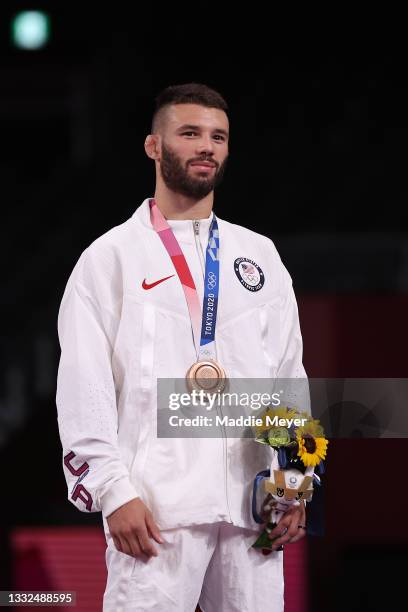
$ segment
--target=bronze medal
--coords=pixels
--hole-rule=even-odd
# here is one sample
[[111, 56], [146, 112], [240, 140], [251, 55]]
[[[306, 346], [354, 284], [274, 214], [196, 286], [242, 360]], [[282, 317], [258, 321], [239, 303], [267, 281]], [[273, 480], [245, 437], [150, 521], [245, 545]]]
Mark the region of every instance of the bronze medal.
[[223, 368], [214, 360], [206, 360], [194, 363], [189, 369], [186, 376], [187, 385], [191, 393], [192, 389], [199, 391], [203, 390], [207, 393], [213, 393], [222, 392], [226, 384], [226, 374]]

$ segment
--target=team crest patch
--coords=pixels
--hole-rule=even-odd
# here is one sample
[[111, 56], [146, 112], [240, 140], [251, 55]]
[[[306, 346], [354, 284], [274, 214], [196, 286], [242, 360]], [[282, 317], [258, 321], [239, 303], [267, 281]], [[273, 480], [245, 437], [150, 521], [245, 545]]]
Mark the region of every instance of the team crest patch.
[[234, 262], [234, 269], [237, 277], [243, 286], [250, 291], [259, 291], [263, 287], [265, 279], [263, 271], [253, 260], [243, 257], [239, 257]]

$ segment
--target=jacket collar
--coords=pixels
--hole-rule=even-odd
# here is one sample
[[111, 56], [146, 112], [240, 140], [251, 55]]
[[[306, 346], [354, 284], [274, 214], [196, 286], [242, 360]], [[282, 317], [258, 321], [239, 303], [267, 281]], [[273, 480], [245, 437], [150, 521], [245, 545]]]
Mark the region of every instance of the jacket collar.
[[[174, 234], [178, 241], [192, 243], [194, 240], [193, 220], [169, 220], [168, 222]], [[142, 224], [144, 228], [154, 232], [150, 218], [150, 209], [149, 202], [151, 198], [146, 198], [133, 214], [132, 219]], [[200, 220], [200, 233], [204, 231], [208, 232], [213, 215], [212, 212], [209, 218]]]

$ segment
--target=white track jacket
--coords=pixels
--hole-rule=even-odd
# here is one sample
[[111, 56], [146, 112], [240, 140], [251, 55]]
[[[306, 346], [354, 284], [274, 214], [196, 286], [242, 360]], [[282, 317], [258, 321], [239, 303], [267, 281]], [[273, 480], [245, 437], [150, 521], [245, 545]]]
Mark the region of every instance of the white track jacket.
[[[259, 529], [251, 515], [251, 492], [253, 480], [258, 471], [269, 468], [271, 448], [248, 439], [230, 438], [157, 438], [157, 378], [184, 378], [188, 369], [196, 360], [188, 309], [181, 284], [168, 254], [150, 222], [149, 200], [145, 199], [130, 219], [99, 237], [81, 255], [68, 281], [59, 310], [58, 329], [61, 350], [57, 386], [58, 423], [63, 448], [64, 470], [68, 486], [68, 498], [80, 511], [101, 511], [105, 518], [122, 505], [138, 496], [149, 507], [160, 529], [225, 521], [244, 527]], [[217, 217], [220, 237], [220, 287], [216, 333], [217, 360], [230, 378], [307, 378], [302, 364], [302, 343], [296, 302], [290, 277], [270, 239]], [[211, 217], [196, 223], [186, 220], [169, 222], [187, 260], [202, 303], [204, 264]]]

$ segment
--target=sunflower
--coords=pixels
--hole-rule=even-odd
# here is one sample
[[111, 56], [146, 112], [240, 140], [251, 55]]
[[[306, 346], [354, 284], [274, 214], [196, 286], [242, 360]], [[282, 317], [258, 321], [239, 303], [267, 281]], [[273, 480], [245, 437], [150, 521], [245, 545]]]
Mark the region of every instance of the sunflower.
[[323, 428], [320, 424], [320, 421], [315, 419], [311, 419], [309, 414], [303, 412], [300, 416], [300, 418], [306, 418], [307, 420], [306, 424], [302, 426], [297, 427], [296, 432], [298, 436], [310, 436], [314, 438], [324, 438], [324, 433]]
[[303, 434], [299, 432], [300, 428], [297, 432], [298, 454], [305, 466], [317, 466], [326, 456], [328, 440], [323, 437], [315, 437], [309, 434]]

